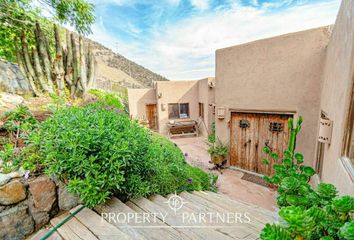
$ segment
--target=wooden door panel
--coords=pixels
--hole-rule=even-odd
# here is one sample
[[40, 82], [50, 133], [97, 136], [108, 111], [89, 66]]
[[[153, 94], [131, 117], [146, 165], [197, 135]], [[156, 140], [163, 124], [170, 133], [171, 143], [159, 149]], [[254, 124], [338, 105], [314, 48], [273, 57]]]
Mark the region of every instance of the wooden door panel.
[[146, 105], [146, 114], [149, 125], [149, 128], [152, 129], [157, 130], [157, 108], [156, 104], [148, 104], [150, 105]]
[[[288, 125], [288, 121], [289, 115], [277, 115], [270, 114], [262, 116], [263, 120], [263, 125], [262, 130], [260, 133], [260, 143], [263, 148], [267, 144], [271, 148], [272, 152], [277, 153], [280, 159], [284, 158], [283, 157], [283, 152], [287, 149], [289, 133]], [[273, 165], [281, 162], [279, 160], [277, 161], [270, 159], [270, 163], [267, 167], [262, 164], [262, 159], [267, 158], [267, 155], [261, 151], [259, 160], [258, 164], [262, 166], [261, 169], [263, 170], [259, 173], [266, 175], [270, 175], [274, 174]], [[273, 131], [269, 128], [271, 123], [279, 123], [283, 126], [281, 131]]]
[[[231, 164], [238, 167], [249, 170], [255, 170], [256, 166], [254, 160], [258, 156], [257, 150], [258, 126], [258, 117], [254, 114], [238, 114], [236, 115], [232, 115], [231, 127], [230, 150], [230, 154]], [[240, 121], [244, 121], [244, 123], [248, 123], [248, 127], [241, 127]]]
[[[275, 160], [271, 161], [270, 165], [266, 166], [262, 164], [262, 160], [268, 156], [261, 151], [265, 145], [268, 145], [272, 150], [278, 154], [281, 159], [283, 153], [287, 148], [289, 132], [287, 121], [290, 115], [267, 114], [245, 113], [232, 113], [230, 124], [230, 163], [232, 166], [236, 166], [246, 170], [255, 172], [266, 175], [270, 175], [274, 173], [273, 167]], [[271, 123], [277, 123], [282, 126], [280, 131], [277, 131], [278, 128], [270, 129]], [[245, 128], [240, 128], [240, 121], [249, 121], [249, 127]]]

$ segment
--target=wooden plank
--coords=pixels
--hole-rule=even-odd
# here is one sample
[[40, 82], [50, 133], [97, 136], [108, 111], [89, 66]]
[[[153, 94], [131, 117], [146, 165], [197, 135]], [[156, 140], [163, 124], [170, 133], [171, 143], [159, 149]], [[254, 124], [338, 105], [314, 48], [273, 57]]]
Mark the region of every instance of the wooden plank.
[[207, 226], [202, 224], [197, 228], [195, 224], [190, 222], [184, 222], [183, 213], [190, 213], [194, 211], [185, 205], [184, 204], [182, 208], [175, 212], [169, 208], [167, 203], [155, 203], [147, 199], [139, 199], [137, 200], [130, 201], [146, 211], [153, 212], [167, 212], [165, 220], [166, 223], [184, 234], [188, 236], [192, 239], [204, 239], [209, 240], [220, 239], [232, 239], [232, 238], [224, 234], [207, 227]]
[[[176, 231], [162, 222], [142, 222], [140, 217], [136, 220], [137, 221], [133, 220], [129, 223], [115, 222], [111, 222], [114, 226], [119, 227], [120, 230], [125, 231], [130, 231], [126, 234], [131, 234], [132, 231], [140, 236], [145, 239], [157, 239], [155, 240], [164, 239], [183, 239], [180, 232]], [[103, 212], [108, 213], [112, 213], [117, 214], [121, 213], [130, 214], [138, 213], [117, 199], [113, 197], [109, 202], [97, 209], [101, 213]], [[157, 214], [161, 212], [152, 212]], [[148, 210], [144, 212], [149, 213]], [[138, 216], [142, 216], [141, 214]], [[135, 237], [132, 238], [136, 239]]]
[[[40, 230], [32, 236], [28, 237], [29, 238], [31, 239], [29, 240], [40, 240], [52, 229], [42, 229]], [[50, 235], [47, 239], [48, 240], [63, 240], [63, 238], [56, 232], [54, 232], [54, 233]]]
[[277, 215], [276, 212], [271, 211], [252, 204], [247, 203], [240, 200], [234, 200], [223, 194], [213, 193], [215, 192], [210, 192], [194, 191], [193, 194], [197, 195], [217, 204], [221, 206], [221, 207], [230, 208], [241, 208], [248, 209], [248, 211], [260, 217], [260, 218], [268, 220], [272, 222], [275, 220]]
[[[211, 220], [203, 224], [201, 222], [196, 225], [203, 225], [223, 234], [224, 234], [233, 239], [243, 239], [251, 234], [251, 233], [258, 232], [252, 225], [248, 225], [246, 228], [238, 226], [234, 224], [230, 224], [222, 222], [223, 223], [217, 223], [218, 221], [216, 214], [223, 214], [228, 214], [231, 212], [227, 212], [223, 209], [215, 205], [210, 202], [206, 202], [206, 204], [201, 203], [199, 199], [197, 202], [196, 200], [188, 197], [193, 195], [187, 192], [183, 192], [178, 195], [187, 201], [187, 205], [190, 210], [188, 210], [188, 214], [195, 214], [195, 216], [200, 216], [209, 214], [213, 214]], [[151, 200], [155, 203], [160, 204], [158, 205], [164, 206], [168, 200], [167, 198], [172, 197], [172, 193], [165, 198], [159, 195], [151, 197]]]
[[[188, 206], [193, 209], [197, 213], [212, 214], [212, 218], [209, 224], [210, 226], [218, 222], [218, 215], [222, 217], [225, 216], [231, 216], [236, 212], [231, 212], [207, 200], [187, 192], [183, 192], [179, 195], [182, 197], [188, 202]], [[226, 234], [234, 239], [243, 239], [252, 233], [258, 233], [258, 229], [254, 226], [248, 223], [244, 223], [238, 222], [233, 223], [232, 220], [229, 222], [225, 221], [217, 225], [221, 225], [221, 227], [217, 230]]]
[[[127, 240], [131, 239], [128, 235], [124, 233], [106, 221], [96, 213], [88, 208], [85, 208], [75, 215], [75, 218], [78, 220], [92, 232], [100, 239], [103, 240], [111, 240], [118, 239]], [[77, 208], [81, 207], [79, 206], [70, 211], [72, 214]]]
[[147, 239], [142, 236], [146, 233], [143, 229], [134, 228], [128, 224], [127, 223], [115, 222], [112, 220], [110, 220], [106, 213], [111, 213], [113, 214], [122, 213], [129, 214], [127, 213], [132, 213], [136, 212], [134, 211], [123, 203], [118, 199], [114, 197], [113, 197], [105, 203], [94, 208], [102, 217], [103, 215], [105, 220], [109, 223], [113, 225], [123, 232], [130, 236], [132, 239], [136, 239], [140, 240]]
[[[98, 238], [82, 224], [75, 218], [72, 218], [69, 220], [59, 228], [58, 227], [57, 231], [62, 238], [66, 240], [97, 240]], [[55, 226], [58, 224], [70, 214], [66, 213], [54, 218], [50, 221], [53, 226]]]

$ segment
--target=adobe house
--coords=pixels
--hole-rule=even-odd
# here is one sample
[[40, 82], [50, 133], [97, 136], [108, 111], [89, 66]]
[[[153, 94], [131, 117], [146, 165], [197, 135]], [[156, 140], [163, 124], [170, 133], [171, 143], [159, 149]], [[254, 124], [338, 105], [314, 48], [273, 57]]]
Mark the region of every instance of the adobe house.
[[322, 181], [334, 183], [342, 194], [354, 194], [353, 141], [352, 135], [354, 114], [353, 103], [354, 31], [354, 1], [343, 1], [335, 25], [330, 27], [323, 27], [284, 35], [217, 50], [216, 55], [216, 78], [215, 93], [216, 115], [216, 133], [221, 140], [230, 144], [229, 162], [231, 166], [260, 174], [272, 174], [272, 166], [266, 167], [261, 163], [265, 155], [262, 151], [263, 146], [267, 145], [281, 155], [287, 145], [288, 133], [287, 120], [290, 116], [296, 118], [301, 115], [304, 119], [301, 132], [298, 137], [297, 151], [303, 153], [305, 157], [305, 163], [317, 169], [318, 175], [317, 182]]
[[327, 26], [279, 36], [216, 50], [216, 79], [209, 78], [197, 81], [180, 81], [156, 82], [153, 89], [128, 89], [130, 113], [132, 117], [148, 119], [151, 128], [157, 129], [161, 134], [168, 134], [167, 123], [176, 119], [198, 119], [202, 116], [206, 127], [200, 130], [205, 137], [211, 124], [215, 121], [217, 138], [229, 144], [228, 164], [232, 167], [262, 175], [269, 175], [273, 173], [273, 167], [262, 165], [262, 159], [266, 157], [262, 150], [266, 144], [281, 156], [287, 147], [289, 134], [287, 121], [291, 117], [296, 119], [301, 115], [304, 120], [301, 131], [298, 136], [297, 151], [304, 154], [306, 164], [314, 167], [318, 173], [312, 184], [322, 181], [335, 184], [341, 194], [354, 195], [354, 127], [354, 98], [353, 94], [354, 60], [354, 1], [343, 1], [336, 22], [333, 26]]
[[130, 114], [133, 118], [146, 120], [148, 123], [150, 128], [157, 131], [162, 134], [167, 135], [169, 131], [167, 124], [171, 122], [182, 122], [185, 120], [191, 120], [195, 121], [199, 129], [198, 134], [206, 136], [208, 133], [211, 124], [214, 120], [214, 116], [213, 112], [214, 108], [214, 78], [206, 78], [201, 80], [179, 81], [158, 81], [154, 83], [154, 87], [150, 89], [128, 89], [128, 97]]

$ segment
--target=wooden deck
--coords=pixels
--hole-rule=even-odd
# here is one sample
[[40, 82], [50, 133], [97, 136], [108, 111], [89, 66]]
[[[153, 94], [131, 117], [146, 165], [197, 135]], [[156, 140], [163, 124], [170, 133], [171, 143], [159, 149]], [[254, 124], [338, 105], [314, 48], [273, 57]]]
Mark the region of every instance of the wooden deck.
[[[132, 200], [126, 203], [122, 203], [118, 198], [113, 198], [103, 205], [97, 207], [93, 210], [86, 208], [82, 210], [58, 229], [50, 239], [81, 240], [89, 240], [138, 239], [145, 240], [152, 239], [156, 240], [189, 239], [243, 239], [247, 240], [258, 239], [259, 234], [265, 223], [275, 222], [275, 213], [249, 204], [229, 199], [227, 196], [211, 192], [184, 192], [179, 194], [179, 198], [172, 194], [166, 197], [156, 195], [148, 199], [144, 198]], [[51, 220], [52, 227], [56, 225], [71, 213], [66, 213]], [[183, 202], [183, 206], [179, 209], [174, 208], [181, 202], [175, 202], [172, 200], [179, 200]], [[76, 208], [69, 211], [74, 212]]]

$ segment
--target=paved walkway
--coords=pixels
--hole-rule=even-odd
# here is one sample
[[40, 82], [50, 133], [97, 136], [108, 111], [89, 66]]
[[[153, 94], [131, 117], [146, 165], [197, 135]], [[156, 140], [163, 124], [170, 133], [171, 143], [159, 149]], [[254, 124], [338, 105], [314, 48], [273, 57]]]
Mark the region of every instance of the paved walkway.
[[[215, 174], [219, 175], [218, 183], [217, 185], [220, 192], [227, 195], [232, 199], [249, 203], [274, 211], [276, 208], [276, 203], [275, 201], [276, 195], [275, 191], [257, 184], [247, 181], [241, 179], [243, 173], [239, 171], [230, 169], [224, 169], [222, 175], [217, 171], [211, 171]], [[199, 137], [191, 137], [189, 138], [173, 138], [172, 141], [176, 143], [183, 152], [187, 155], [186, 159], [191, 164], [199, 167], [207, 171], [214, 166], [209, 163], [210, 159], [207, 149], [206, 139]]]

